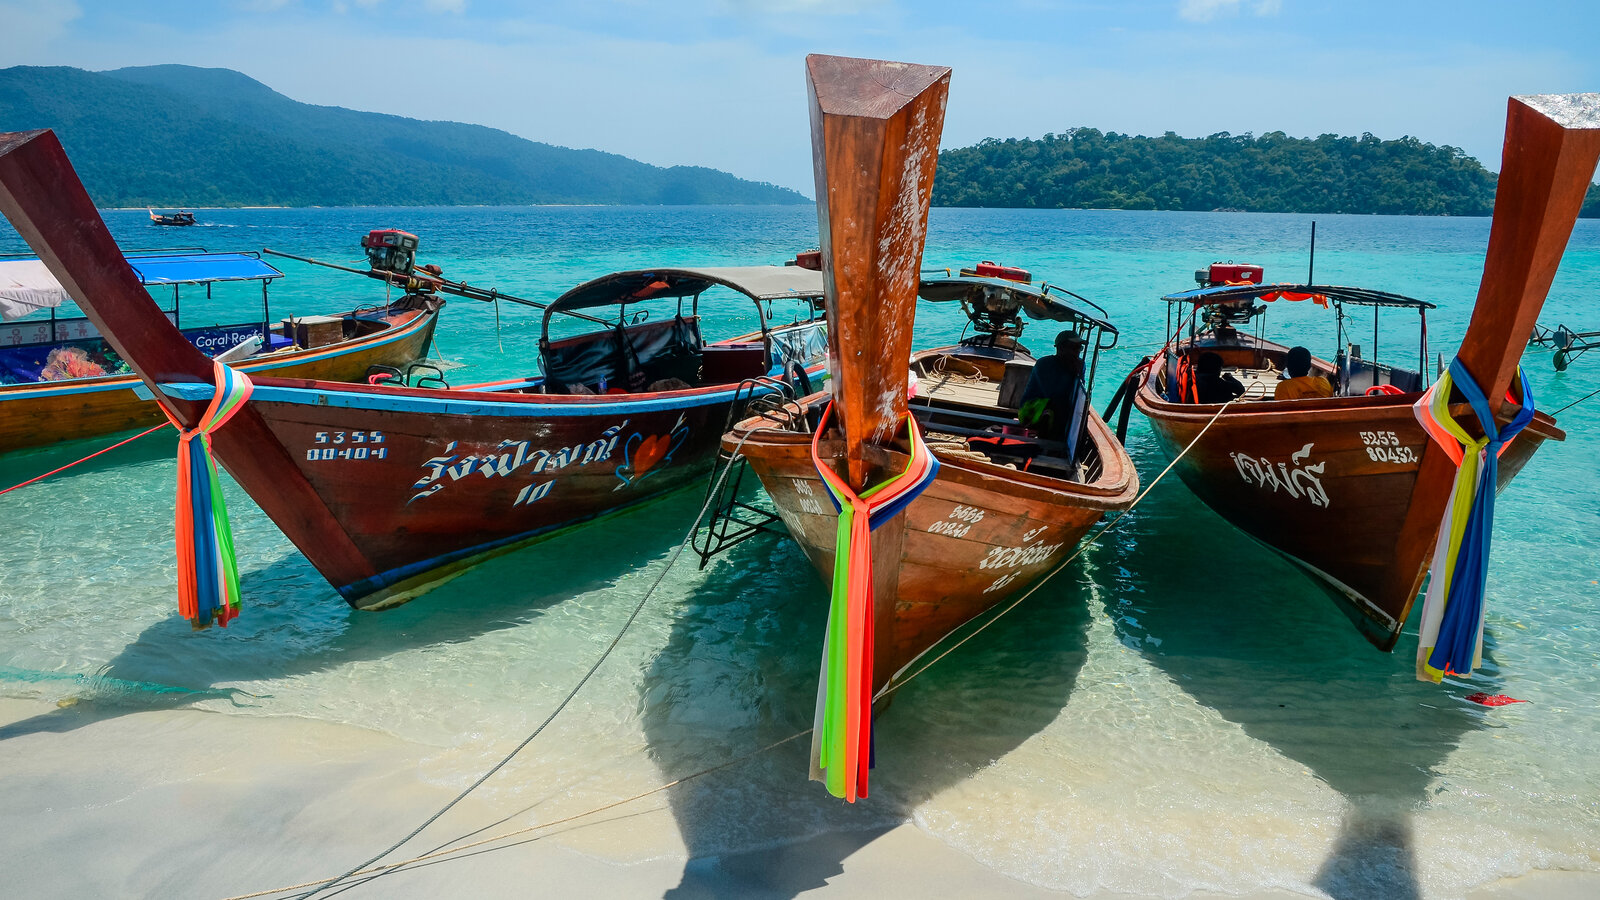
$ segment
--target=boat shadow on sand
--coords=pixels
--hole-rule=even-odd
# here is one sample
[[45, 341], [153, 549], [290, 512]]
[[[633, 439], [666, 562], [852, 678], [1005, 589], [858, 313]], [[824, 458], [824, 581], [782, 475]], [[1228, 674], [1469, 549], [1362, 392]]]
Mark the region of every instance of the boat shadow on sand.
[[[0, 669], [0, 680], [40, 685], [44, 694], [60, 697], [57, 709], [0, 726], [0, 741], [39, 732], [64, 732], [126, 714], [185, 707], [222, 698], [236, 705], [268, 705], [274, 680], [337, 669], [414, 650], [465, 642], [496, 631], [517, 628], [574, 597], [608, 590], [627, 574], [656, 565], [675, 544], [698, 504], [682, 493], [609, 517], [612, 549], [596, 551], [591, 530], [578, 529], [482, 563], [410, 603], [383, 612], [354, 611], [341, 600], [301, 555], [292, 551], [271, 563], [241, 572], [244, 613], [226, 628], [195, 632], [177, 612], [175, 592], [165, 597], [172, 613], [143, 630], [93, 675]], [[235, 536], [255, 532], [249, 543], [287, 544], [259, 511], [243, 515], [245, 504], [234, 515]], [[653, 516], [670, 517], [672, 528], [657, 528]], [[246, 552], [241, 545], [240, 561], [248, 567]]]
[[[900, 690], [875, 721], [875, 760], [869, 797], [852, 805], [828, 795], [821, 784], [808, 781], [809, 734], [730, 767], [671, 789], [668, 802], [689, 856], [679, 885], [666, 895], [675, 898], [735, 894], [747, 897], [790, 897], [822, 886], [841, 872], [844, 859], [907, 819], [918, 805], [987, 766], [1057, 719], [1072, 692], [1087, 651], [1087, 592], [1069, 571], [1030, 600], [1025, 613], [1005, 617]], [[650, 753], [664, 780], [675, 780], [746, 755], [812, 727], [828, 592], [793, 541], [762, 537], [737, 547], [714, 563], [699, 586], [680, 604], [669, 637], [641, 682], [640, 709]]]
[[[1486, 726], [1483, 712], [1461, 699], [1471, 689], [1418, 683], [1413, 673], [1416, 628], [1414, 619], [1393, 655], [1377, 652], [1357, 632], [1309, 576], [1216, 517], [1179, 484], [1156, 492], [1114, 540], [1114, 559], [1123, 568], [1106, 606], [1120, 640], [1166, 673], [1187, 694], [1285, 756], [1303, 764], [1348, 801], [1338, 840], [1314, 877], [1313, 885], [1336, 899], [1421, 897], [1413, 848], [1412, 811], [1431, 796], [1435, 772], [1469, 732]], [[1486, 636], [1485, 673], [1494, 673]]]

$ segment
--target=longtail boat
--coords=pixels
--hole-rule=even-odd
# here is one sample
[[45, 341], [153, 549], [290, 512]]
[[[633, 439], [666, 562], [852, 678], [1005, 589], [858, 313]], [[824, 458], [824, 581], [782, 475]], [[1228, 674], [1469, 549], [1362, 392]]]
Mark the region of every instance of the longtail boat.
[[181, 227], [182, 226], [192, 226], [196, 224], [196, 219], [193, 213], [185, 210], [179, 210], [169, 214], [158, 214], [148, 207], [147, 209], [152, 225]]
[[[847, 801], [867, 795], [873, 700], [896, 674], [954, 630], [1024, 588], [1062, 561], [1103, 513], [1131, 505], [1139, 482], [1130, 458], [1089, 406], [1080, 357], [1074, 383], [1060, 388], [1061, 428], [1049, 435], [1023, 426], [1016, 409], [1035, 359], [1018, 342], [1018, 310], [1070, 324], [1069, 332], [1098, 350], [1110, 324], [1066, 305], [1062, 297], [997, 274], [920, 279], [924, 235], [950, 69], [811, 55], [807, 67], [829, 333], [830, 391], [804, 397], [790, 407], [741, 420], [723, 439], [725, 450], [740, 453], [758, 476], [789, 531], [824, 578], [834, 583], [812, 752], [813, 775]], [[959, 345], [911, 354], [912, 321], [918, 292], [934, 301], [965, 301], [981, 333]]]
[[[88, 317], [56, 315], [58, 307], [70, 297], [44, 264], [37, 259], [0, 259], [0, 359], [0, 453], [149, 426], [163, 420], [160, 408], [141, 397], [140, 381]], [[268, 285], [285, 274], [252, 253], [193, 252], [128, 255], [128, 262], [147, 290], [172, 293], [166, 316], [180, 325], [180, 289], [187, 286], [210, 295], [214, 286], [227, 283], [260, 284], [261, 318], [251, 322], [179, 328], [184, 338], [207, 356], [222, 356], [244, 373], [338, 381], [363, 381], [374, 367], [402, 369], [428, 352], [442, 300], [436, 296], [408, 292], [390, 302], [332, 315], [273, 322], [267, 297]]]
[[[1600, 94], [1511, 97], [1503, 160], [1485, 266], [1468, 331], [1455, 359], [1429, 389], [1425, 317], [1432, 304], [1380, 291], [1311, 284], [1263, 284], [1259, 268], [1218, 264], [1196, 275], [1203, 287], [1166, 298], [1180, 312], [1168, 343], [1146, 367], [1135, 371], [1133, 403], [1148, 417], [1158, 442], [1170, 457], [1194, 441], [1176, 469], [1193, 493], [1225, 519], [1312, 574], [1375, 647], [1392, 651], [1415, 602], [1428, 585], [1417, 674], [1425, 678], [1470, 673], [1481, 649], [1482, 597], [1495, 490], [1505, 485], [1545, 441], [1565, 439], [1551, 417], [1533, 411], [1533, 397], [1517, 366], [1557, 268], [1600, 153]], [[1324, 380], [1332, 396], [1277, 400], [1279, 382], [1291, 349], [1248, 330], [1268, 301], [1330, 304], [1340, 326], [1334, 360], [1311, 357], [1307, 379]], [[1422, 346], [1415, 369], [1377, 362], [1374, 345], [1365, 359], [1343, 324], [1352, 308], [1387, 309], [1414, 311], [1422, 318]], [[1224, 407], [1222, 396], [1200, 393], [1202, 357], [1211, 354], [1244, 393]]]
[[[391, 607], [435, 586], [474, 562], [688, 484], [709, 465], [740, 385], [757, 377], [820, 373], [824, 322], [810, 314], [822, 292], [821, 274], [796, 266], [651, 269], [610, 274], [573, 288], [547, 306], [540, 352], [544, 375], [452, 388], [435, 376], [427, 387], [246, 376], [199, 353], [162, 315], [115, 244], [52, 131], [0, 134], [0, 209], [179, 425], [179, 607], [198, 624], [227, 620], [237, 609], [238, 582], [209, 452], [342, 595], [357, 608]], [[699, 295], [721, 285], [756, 303], [762, 331], [708, 345], [699, 335]], [[771, 325], [771, 305], [781, 300], [798, 302], [809, 317], [781, 327]], [[404, 250], [395, 234], [365, 242], [374, 261]], [[563, 336], [549, 328], [554, 315], [589, 324], [591, 331]], [[404, 271], [373, 276], [410, 282]]]

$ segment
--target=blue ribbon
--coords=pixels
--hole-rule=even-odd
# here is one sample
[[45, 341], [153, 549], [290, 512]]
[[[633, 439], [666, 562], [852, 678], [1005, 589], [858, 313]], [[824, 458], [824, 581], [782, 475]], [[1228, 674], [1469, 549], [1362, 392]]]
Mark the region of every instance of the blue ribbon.
[[1475, 380], [1457, 358], [1450, 364], [1451, 379], [1469, 403], [1485, 434], [1491, 436], [1484, 450], [1484, 458], [1461, 546], [1454, 564], [1447, 600], [1434, 649], [1427, 664], [1441, 672], [1470, 673], [1478, 644], [1492, 535], [1499, 455], [1503, 447], [1532, 421], [1535, 411], [1531, 387], [1525, 373], [1519, 369], [1521, 388], [1521, 406], [1512, 420], [1497, 431], [1493, 407]]

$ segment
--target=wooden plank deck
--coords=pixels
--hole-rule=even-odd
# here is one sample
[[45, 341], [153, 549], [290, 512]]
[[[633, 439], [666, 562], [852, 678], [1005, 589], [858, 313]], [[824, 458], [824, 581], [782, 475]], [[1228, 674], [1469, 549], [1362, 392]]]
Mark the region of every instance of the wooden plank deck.
[[918, 377], [918, 397], [944, 400], [979, 407], [998, 408], [999, 385], [995, 382], [951, 378], [945, 375], [929, 376]]

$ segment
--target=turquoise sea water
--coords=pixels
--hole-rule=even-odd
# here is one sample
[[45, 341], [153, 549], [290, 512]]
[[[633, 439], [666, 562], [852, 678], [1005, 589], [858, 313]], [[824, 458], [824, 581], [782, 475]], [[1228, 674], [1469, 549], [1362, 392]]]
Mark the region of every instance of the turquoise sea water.
[[[830, 829], [856, 836], [828, 844], [840, 854], [905, 819], [1012, 878], [1081, 894], [1097, 889], [1177, 896], [1196, 889], [1241, 892], [1276, 886], [1337, 897], [1456, 896], [1473, 885], [1543, 867], [1600, 871], [1600, 471], [1600, 396], [1560, 415], [1569, 440], [1546, 445], [1498, 501], [1485, 666], [1475, 679], [1434, 687], [1413, 681], [1414, 622], [1394, 655], [1376, 653], [1304, 576], [1212, 515], [1173, 477], [1119, 526], [1014, 612], [904, 689], [881, 721], [872, 798], [851, 809], [806, 781], [802, 741], [669, 792], [667, 803], [689, 852], [703, 857], [793, 841]], [[193, 633], [176, 614], [172, 546], [173, 438], [162, 433], [0, 500], [0, 697], [69, 698], [105, 717], [184, 705], [228, 716], [298, 716], [381, 730], [437, 749], [421, 777], [462, 787], [534, 728], [600, 652], [677, 545], [701, 501], [692, 491], [487, 563], [406, 607], [379, 614], [351, 612], [240, 490], [227, 486], [247, 599], [243, 617], [227, 629]], [[492, 779], [481, 792], [558, 816], [589, 808], [751, 752], [810, 725], [826, 591], [791, 543], [763, 537], [698, 570], [680, 559], [610, 663], [525, 755], [539, 777]], [[206, 210], [197, 229], [152, 229], [141, 210], [106, 214], [125, 248], [188, 244], [228, 250], [268, 247], [353, 264], [365, 229], [399, 226], [422, 236], [422, 255], [456, 278], [540, 300], [608, 271], [662, 264], [779, 262], [816, 243], [814, 211], [802, 207]], [[934, 210], [925, 264], [952, 267], [987, 259], [1026, 267], [1107, 307], [1123, 338], [1101, 363], [1096, 403], [1103, 407], [1121, 374], [1162, 341], [1162, 294], [1192, 286], [1192, 270], [1218, 258], [1261, 263], [1271, 280], [1304, 278], [1311, 216], [1077, 211]], [[1438, 302], [1428, 324], [1433, 350], [1448, 357], [1466, 326], [1488, 235], [1488, 219], [1318, 216], [1317, 281], [1381, 288]], [[538, 313], [452, 300], [439, 324], [438, 347], [456, 384], [534, 371]], [[1579, 222], [1541, 321], [1600, 329], [1600, 221]], [[373, 301], [381, 287], [367, 280], [285, 261], [273, 312], [311, 314]], [[1525, 359], [1540, 407], [1552, 411], [1600, 387], [1600, 356], [1557, 374], [1537, 347]], [[1331, 354], [1334, 326], [1323, 310], [1280, 305], [1269, 313], [1272, 334]], [[105, 441], [0, 456], [0, 489], [82, 456]], [[1402, 364], [1416, 358], [1413, 317], [1392, 313], [1379, 354]], [[950, 342], [964, 324], [956, 311], [922, 307], [917, 346]], [[184, 297], [185, 316], [249, 319], [258, 298], [246, 291], [227, 314], [221, 288], [210, 304]], [[1128, 442], [1146, 483], [1166, 464], [1137, 415]], [[742, 304], [705, 307], [707, 335], [730, 335], [754, 323]], [[23, 733], [71, 727], [49, 714], [0, 731], [0, 742]], [[1480, 689], [1530, 701], [1490, 710], [1461, 699]], [[818, 884], [836, 860], [810, 860]], [[1047, 348], [1049, 329], [1039, 325], [1030, 342]], [[22, 248], [7, 231], [0, 252]]]

